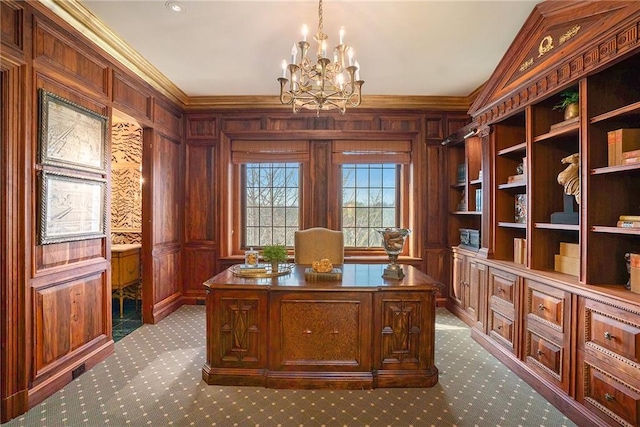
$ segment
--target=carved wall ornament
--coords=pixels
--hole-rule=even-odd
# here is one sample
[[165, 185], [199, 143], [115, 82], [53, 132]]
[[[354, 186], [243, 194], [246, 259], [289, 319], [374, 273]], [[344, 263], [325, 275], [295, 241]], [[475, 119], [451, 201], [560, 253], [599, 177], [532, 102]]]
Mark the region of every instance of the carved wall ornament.
[[580, 29], [580, 25], [576, 25], [573, 27], [564, 34], [559, 38], [559, 43], [560, 45], [577, 35]]
[[542, 56], [550, 51], [554, 48], [553, 43], [553, 39], [551, 35], [546, 35], [541, 41], [538, 49], [539, 55], [538, 57], [542, 57]]

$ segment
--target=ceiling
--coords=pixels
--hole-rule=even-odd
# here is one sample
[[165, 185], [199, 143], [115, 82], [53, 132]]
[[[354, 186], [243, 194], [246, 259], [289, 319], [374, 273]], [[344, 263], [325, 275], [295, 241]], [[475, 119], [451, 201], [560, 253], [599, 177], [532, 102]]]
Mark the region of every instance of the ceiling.
[[[176, 0], [185, 9], [179, 13], [170, 11], [165, 0], [122, 1], [118, 0], [83, 0], [81, 4], [115, 34], [138, 53], [188, 97], [250, 95], [278, 95], [281, 60], [289, 59], [292, 44], [300, 40], [302, 23], [308, 24], [310, 35], [318, 31], [318, 2], [314, 0], [231, 0]], [[353, 47], [361, 69], [360, 76], [364, 80], [363, 95], [468, 96], [488, 79], [538, 1], [522, 0], [438, 0], [389, 1], [367, 0], [324, 0], [323, 7], [324, 32], [329, 35], [329, 46], [337, 45], [340, 25], [346, 27], [345, 43]]]

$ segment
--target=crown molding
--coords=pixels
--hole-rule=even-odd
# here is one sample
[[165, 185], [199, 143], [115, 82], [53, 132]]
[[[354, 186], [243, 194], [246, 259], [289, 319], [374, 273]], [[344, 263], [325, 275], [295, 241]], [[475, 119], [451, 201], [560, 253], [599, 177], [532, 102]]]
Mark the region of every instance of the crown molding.
[[187, 104], [188, 96], [127, 43], [114, 33], [80, 3], [76, 0], [38, 0], [41, 4], [53, 12], [128, 69], [171, 100], [181, 105]]
[[[363, 95], [361, 105], [357, 109], [429, 109], [459, 111], [467, 111], [471, 104], [469, 97], [420, 96], [382, 95]], [[188, 98], [185, 107], [188, 111], [192, 111], [216, 109], [249, 109], [280, 108], [290, 110], [290, 106], [281, 104], [278, 96], [199, 96]]]

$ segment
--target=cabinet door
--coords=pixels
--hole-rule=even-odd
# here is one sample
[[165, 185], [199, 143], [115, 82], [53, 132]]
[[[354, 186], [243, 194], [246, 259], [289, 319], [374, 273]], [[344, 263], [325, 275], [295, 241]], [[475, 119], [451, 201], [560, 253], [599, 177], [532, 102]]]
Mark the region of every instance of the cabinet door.
[[516, 311], [519, 292], [519, 288], [521, 281], [520, 277], [514, 274], [490, 267], [488, 271], [488, 290], [489, 296], [488, 327], [489, 335], [493, 338], [500, 344], [505, 347], [517, 356], [518, 354], [518, 338], [520, 329], [518, 323], [521, 314]]
[[272, 293], [270, 336], [270, 370], [278, 371], [369, 371], [371, 363], [370, 349], [371, 337], [371, 297], [369, 293], [331, 292], [307, 292]]
[[452, 288], [450, 294], [451, 299], [456, 306], [463, 307], [463, 294], [465, 286], [465, 272], [466, 256], [456, 252], [453, 252], [453, 269]]
[[469, 269], [468, 273], [469, 277], [468, 285], [469, 295], [467, 311], [472, 317], [473, 322], [472, 326], [485, 333], [486, 313], [487, 304], [486, 293], [486, 276], [487, 270], [485, 265], [474, 259], [469, 261]]

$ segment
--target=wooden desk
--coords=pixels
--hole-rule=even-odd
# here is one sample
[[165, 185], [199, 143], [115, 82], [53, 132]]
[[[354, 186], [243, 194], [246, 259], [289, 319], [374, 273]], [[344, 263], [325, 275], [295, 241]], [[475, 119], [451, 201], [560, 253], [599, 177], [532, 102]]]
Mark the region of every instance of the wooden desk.
[[[120, 317], [123, 317], [123, 301], [124, 297], [123, 293], [124, 289], [130, 286], [139, 284], [140, 280], [140, 256], [141, 244], [119, 244], [111, 246], [112, 258], [112, 290], [117, 290], [120, 306]], [[136, 290], [136, 305], [137, 302], [139, 290]]]
[[411, 266], [404, 266], [406, 277], [400, 282], [381, 278], [385, 265], [342, 264], [343, 278], [341, 282], [304, 282], [304, 265], [297, 265], [290, 275], [266, 279], [252, 279], [237, 277], [228, 269], [206, 281], [207, 297], [206, 301], [207, 359], [202, 371], [202, 378], [209, 384], [262, 386], [272, 388], [305, 388], [366, 389], [380, 387], [431, 387], [438, 382], [438, 371], [434, 363], [436, 287], [433, 279]]

